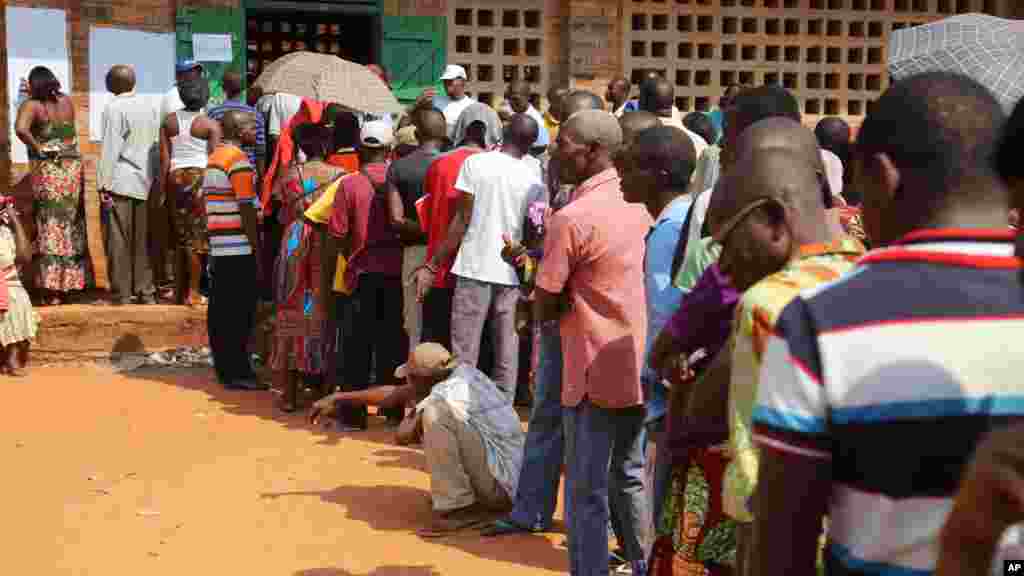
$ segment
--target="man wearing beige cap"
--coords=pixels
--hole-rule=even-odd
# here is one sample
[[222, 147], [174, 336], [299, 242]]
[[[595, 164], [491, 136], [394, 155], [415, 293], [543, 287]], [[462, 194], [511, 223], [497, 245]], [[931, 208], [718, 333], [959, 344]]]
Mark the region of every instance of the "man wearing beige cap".
[[335, 393], [315, 403], [310, 416], [312, 423], [336, 413], [339, 405], [393, 408], [414, 405], [416, 410], [403, 420], [396, 433], [396, 443], [406, 445], [421, 441], [431, 477], [431, 494], [434, 514], [430, 526], [418, 533], [425, 537], [434, 537], [477, 525], [492, 518], [492, 513], [508, 511], [512, 504], [520, 470], [524, 441], [524, 435], [517, 414], [497, 386], [476, 368], [459, 360], [438, 343], [422, 343], [412, 350], [406, 363], [396, 368], [395, 377], [406, 380], [403, 386], [381, 386], [361, 391]]
[[464, 67], [454, 64], [449, 64], [445, 68], [439, 80], [443, 82], [445, 94], [438, 94], [434, 88], [427, 88], [417, 99], [415, 108], [432, 107], [441, 111], [445, 117], [449, 139], [455, 142], [455, 126], [460, 114], [469, 106], [476, 101], [465, 93], [466, 89], [467, 74]]

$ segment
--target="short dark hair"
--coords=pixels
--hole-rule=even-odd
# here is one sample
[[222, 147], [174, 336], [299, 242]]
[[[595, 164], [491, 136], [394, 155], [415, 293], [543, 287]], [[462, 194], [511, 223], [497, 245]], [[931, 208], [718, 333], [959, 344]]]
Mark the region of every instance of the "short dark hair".
[[717, 132], [714, 125], [708, 115], [702, 112], [692, 112], [683, 117], [683, 125], [689, 130], [699, 135], [709, 144], [714, 144], [717, 140]]
[[814, 132], [820, 147], [830, 151], [836, 155], [843, 162], [844, 166], [847, 165], [850, 145], [849, 140], [851, 132], [850, 127], [846, 121], [838, 117], [827, 117], [820, 120], [816, 126]]
[[652, 168], [665, 171], [668, 175], [669, 185], [675, 190], [686, 190], [696, 165], [695, 149], [693, 143], [684, 132], [675, 127], [658, 125], [644, 130], [636, 135], [632, 148], [632, 155]]
[[969, 179], [994, 176], [993, 164], [997, 140], [1005, 122], [1005, 115], [999, 103], [989, 90], [969, 77], [947, 72], [928, 72], [909, 77], [893, 85], [880, 97], [862, 125], [855, 149], [860, 158], [884, 152], [900, 171], [913, 177], [927, 192], [920, 200], [927, 204], [921, 207], [923, 215], [930, 216], [942, 203], [947, 195]]
[[328, 145], [333, 135], [326, 126], [309, 122], [296, 125], [292, 130], [292, 138], [302, 152], [309, 158], [323, 158], [327, 155], [328, 149]]
[[564, 114], [571, 110], [578, 111], [582, 109], [587, 109], [602, 110], [604, 107], [604, 102], [601, 97], [594, 93], [586, 90], [573, 90], [566, 95], [562, 100], [562, 109]]
[[59, 81], [54, 74], [49, 68], [42, 66], [37, 66], [30, 71], [28, 80], [29, 86], [29, 90], [31, 98], [37, 100], [54, 100], [60, 94], [61, 86]]
[[333, 147], [335, 151], [342, 149], [353, 148], [358, 147], [360, 126], [358, 117], [353, 112], [345, 110], [341, 110], [334, 116], [333, 137]]
[[788, 118], [797, 122], [801, 122], [801, 116], [799, 103], [792, 93], [779, 85], [764, 85], [742, 90], [736, 96], [733, 102], [735, 113], [734, 119], [737, 124], [738, 133], [742, 133], [749, 126], [763, 120], [776, 117]]
[[198, 112], [203, 109], [208, 103], [210, 95], [209, 92], [209, 86], [205, 79], [201, 78], [198, 79], [185, 81], [178, 84], [178, 92], [186, 111]]

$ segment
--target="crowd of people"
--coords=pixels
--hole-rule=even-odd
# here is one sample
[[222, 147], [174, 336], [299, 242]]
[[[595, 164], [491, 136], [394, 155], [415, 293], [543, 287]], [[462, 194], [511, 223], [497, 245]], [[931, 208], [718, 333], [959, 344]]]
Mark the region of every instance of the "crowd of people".
[[[399, 118], [252, 89], [245, 100], [239, 75], [225, 75], [226, 102], [208, 110], [209, 88], [197, 63], [181, 62], [176, 86], [157, 112], [135, 94], [131, 67], [111, 68], [98, 180], [105, 209], [105, 235], [114, 303], [157, 301], [160, 284], [173, 276], [177, 301], [198, 306], [207, 273], [209, 334], [217, 380], [230, 389], [267, 390], [251, 363], [248, 345], [261, 301], [273, 309], [272, 380], [285, 413], [307, 406], [310, 418], [354, 433], [370, 426], [370, 407], [396, 429], [397, 443], [422, 445], [430, 475], [433, 518], [419, 533], [433, 538], [473, 528], [490, 537], [552, 530], [562, 471], [570, 573], [581, 576], [621, 573], [644, 575], [982, 574], [1002, 557], [1024, 556], [1016, 523], [1024, 518], [1021, 429], [1000, 430], [971, 457], [984, 436], [1024, 418], [1011, 343], [1022, 328], [1021, 262], [1014, 246], [1024, 173], [1015, 158], [1024, 130], [1024, 105], [1009, 118], [986, 87], [954, 73], [925, 73], [895, 83], [878, 100], [855, 137], [839, 117], [805, 128], [797, 99], [782, 86], [729, 86], [712, 112], [680, 113], [671, 83], [654, 73], [644, 77], [633, 100], [630, 80], [615, 78], [604, 95], [554, 86], [540, 107], [524, 82], [513, 82], [496, 107], [467, 96], [465, 69], [449, 64], [440, 78], [446, 93], [428, 90]], [[36, 68], [29, 79], [31, 97], [19, 111], [18, 132], [34, 159], [36, 279], [49, 304], [82, 287], [86, 273], [73, 108], [49, 71]], [[32, 258], [28, 236], [9, 206], [0, 218], [0, 268], [7, 277], [0, 331], [7, 371], [20, 372], [37, 322], [16, 270]], [[154, 255], [153, 211], [174, 241]], [[525, 434], [514, 405], [525, 397], [532, 405]]]

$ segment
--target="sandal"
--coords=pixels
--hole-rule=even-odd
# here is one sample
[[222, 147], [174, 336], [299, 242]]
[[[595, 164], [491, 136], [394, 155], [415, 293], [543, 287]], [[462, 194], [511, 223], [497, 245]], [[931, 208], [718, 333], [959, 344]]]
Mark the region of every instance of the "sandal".
[[416, 534], [422, 538], [433, 539], [455, 534], [462, 531], [480, 527], [489, 523], [489, 519], [484, 516], [475, 516], [471, 513], [453, 518], [447, 518], [440, 521], [433, 521], [430, 527], [418, 530]]
[[539, 530], [532, 530], [518, 524], [507, 518], [503, 518], [495, 521], [489, 526], [482, 531], [481, 535], [485, 537], [493, 537], [516, 534], [529, 534], [541, 531]]

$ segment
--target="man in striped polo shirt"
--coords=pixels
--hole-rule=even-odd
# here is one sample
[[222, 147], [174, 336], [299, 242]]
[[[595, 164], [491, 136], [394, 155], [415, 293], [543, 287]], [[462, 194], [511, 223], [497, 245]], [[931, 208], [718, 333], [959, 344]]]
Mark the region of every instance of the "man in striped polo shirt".
[[263, 116], [252, 106], [245, 102], [243, 98], [243, 90], [241, 74], [234, 71], [224, 72], [223, 81], [223, 87], [225, 94], [225, 99], [223, 103], [209, 110], [208, 116], [213, 119], [222, 122], [226, 111], [235, 110], [252, 115], [256, 122], [255, 133], [255, 141], [251, 144], [244, 144], [240, 147], [246, 152], [250, 163], [256, 171], [257, 177], [263, 174], [266, 150], [264, 122]]
[[210, 247], [212, 284], [208, 312], [208, 331], [215, 369], [219, 380], [226, 388], [257, 390], [266, 388], [254, 375], [249, 361], [248, 344], [254, 321], [258, 292], [258, 229], [253, 167], [241, 145], [255, 143], [256, 123], [254, 115], [230, 109], [223, 115], [223, 143], [210, 155], [203, 183], [203, 195], [206, 201], [207, 225]]
[[1005, 114], [989, 92], [973, 80], [947, 73], [925, 73], [895, 84], [881, 97], [860, 130], [854, 163], [858, 168], [857, 185], [864, 193], [864, 223], [871, 241], [885, 247], [866, 255], [844, 279], [804, 294], [785, 307], [766, 346], [754, 419], [755, 441], [760, 448], [760, 485], [755, 500], [755, 573], [762, 575], [809, 576], [815, 573], [816, 545], [825, 513], [830, 517], [825, 564], [831, 575], [931, 575], [936, 561], [938, 536], [967, 459], [981, 434], [1024, 417], [1024, 358], [1013, 348], [1024, 336], [1024, 292], [1020, 288], [1020, 261], [1013, 256], [1012, 233], [1006, 229], [1009, 192], [993, 173], [990, 157]]

